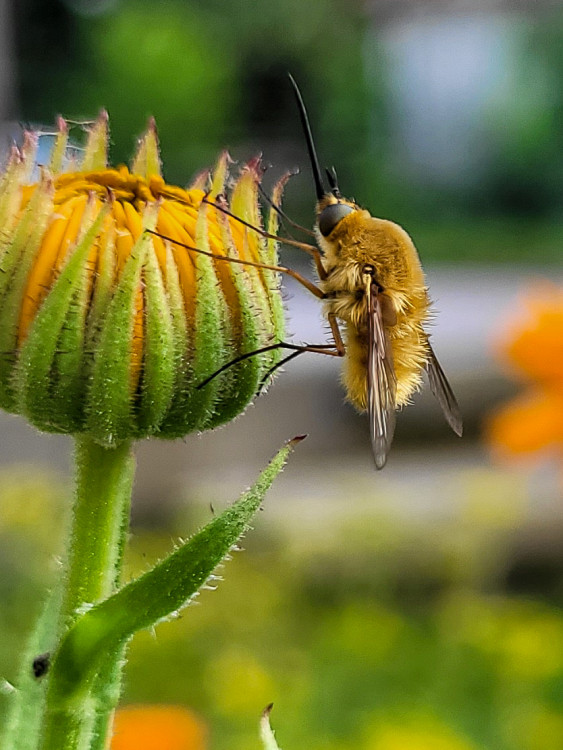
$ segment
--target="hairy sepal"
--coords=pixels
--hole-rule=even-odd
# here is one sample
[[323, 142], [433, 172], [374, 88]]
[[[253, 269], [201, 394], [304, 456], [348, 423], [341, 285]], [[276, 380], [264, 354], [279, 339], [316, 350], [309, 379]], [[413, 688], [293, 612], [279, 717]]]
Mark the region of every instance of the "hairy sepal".
[[[135, 244], [121, 274], [120, 280], [115, 288], [95, 344], [90, 387], [87, 402], [86, 431], [102, 444], [110, 446], [136, 435], [136, 426], [134, 407], [134, 395], [131, 374], [136, 299], [140, 288], [141, 277], [151, 239], [149, 234], [143, 232]], [[146, 209], [143, 228], [153, 229], [156, 222], [156, 206]]]
[[61, 351], [61, 338], [66, 327], [74, 320], [75, 325], [81, 327], [81, 315], [68, 314], [83, 286], [85, 262], [92, 244], [100, 229], [108, 208], [103, 207], [73, 252], [33, 321], [27, 337], [22, 347], [14, 379], [14, 389], [18, 403], [18, 409], [34, 424], [41, 429], [48, 430], [57, 426], [61, 410], [58, 404], [60, 398], [64, 398], [64, 394], [57, 390], [56, 363]]

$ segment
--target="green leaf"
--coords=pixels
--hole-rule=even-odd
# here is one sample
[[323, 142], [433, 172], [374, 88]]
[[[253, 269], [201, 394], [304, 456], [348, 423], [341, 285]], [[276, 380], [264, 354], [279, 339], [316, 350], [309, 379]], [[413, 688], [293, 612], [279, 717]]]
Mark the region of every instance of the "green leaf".
[[110, 228], [102, 233], [98, 240], [98, 262], [96, 270], [96, 281], [94, 288], [88, 316], [87, 339], [87, 349], [91, 350], [104, 318], [106, 311], [111, 301], [116, 273], [116, 231], [111, 223]]
[[[283, 340], [283, 330], [284, 326], [283, 307], [279, 290], [280, 283], [276, 273], [259, 267], [244, 266], [251, 281], [253, 306], [257, 319], [261, 321], [261, 347]], [[258, 186], [262, 178], [257, 160], [251, 160], [244, 168], [232, 192], [230, 209], [233, 214], [258, 229], [262, 229], [262, 219], [259, 208], [258, 197]], [[248, 231], [244, 237], [244, 257], [252, 257], [251, 246], [259, 252], [255, 260], [264, 263], [270, 263], [275, 247], [268, 242], [257, 232]], [[273, 350], [260, 357], [263, 375], [280, 360], [280, 350]], [[281, 199], [281, 192], [276, 197]]]
[[[267, 231], [271, 235], [277, 235], [279, 220], [279, 215], [273, 206], [280, 206], [284, 188], [288, 180], [292, 173], [288, 172], [281, 177], [274, 187], [271, 198], [272, 206], [269, 213]], [[282, 297], [281, 293], [270, 295], [270, 299], [275, 336], [278, 341], [283, 341], [285, 334], [285, 316]], [[264, 262], [271, 265], [278, 265], [279, 261], [278, 254], [278, 242], [272, 239], [268, 239], [264, 256]], [[281, 282], [280, 274], [276, 272], [271, 271], [267, 272], [271, 289], [280, 290]]]
[[[230, 286], [229, 300], [231, 305], [230, 316], [233, 322], [231, 340], [225, 363], [230, 362], [240, 355], [257, 350], [263, 345], [262, 339], [264, 322], [259, 310], [254, 304], [254, 292], [247, 267], [234, 263], [218, 261], [217, 269], [222, 275], [222, 284]], [[227, 370], [222, 378], [222, 386], [219, 392], [214, 414], [206, 424], [206, 428], [213, 428], [231, 420], [243, 411], [256, 393], [262, 372], [262, 361], [265, 355], [258, 355], [247, 359]], [[223, 245], [229, 257], [237, 258], [238, 254], [226, 215], [217, 210], [217, 217]]]
[[78, 432], [83, 423], [85, 380], [84, 360], [85, 350], [86, 319], [89, 302], [89, 292], [86, 267], [84, 267], [82, 275], [77, 278], [75, 293], [69, 304], [64, 324], [61, 331], [51, 370], [50, 408], [51, 412], [50, 425], [65, 432]]
[[276, 475], [281, 471], [289, 453], [297, 442], [304, 438], [298, 437], [286, 444], [278, 453], [259, 477], [256, 483], [238, 501], [149, 571], [85, 613], [75, 622], [62, 641], [51, 670], [50, 707], [53, 713], [71, 711], [73, 706], [86, 694], [108, 654], [113, 654], [138, 630], [150, 627], [174, 614], [189, 602], [249, 527], [250, 520], [259, 508], [267, 491]]
[[0, 225], [2, 229], [0, 240], [0, 254], [3, 247], [11, 241], [12, 230], [17, 224], [19, 220], [19, 208], [21, 204], [21, 186], [29, 183], [35, 164], [38, 145], [38, 135], [30, 132], [25, 132], [23, 145], [21, 151], [13, 146], [10, 158], [0, 178]]
[[188, 419], [191, 413], [190, 402], [190, 394], [193, 390], [192, 347], [189, 337], [187, 320], [177, 266], [174, 259], [170, 245], [166, 249], [167, 256], [166, 263], [166, 283], [168, 302], [172, 323], [174, 358], [173, 367], [176, 374], [171, 405], [161, 426], [161, 433], [156, 433], [157, 437], [162, 436], [166, 438], [183, 437], [190, 428]]
[[59, 116], [57, 120], [58, 131], [50, 155], [49, 170], [51, 174], [55, 175], [62, 171], [66, 155], [68, 143], [68, 126], [65, 120]]
[[22, 216], [10, 242], [6, 246], [0, 262], [0, 312], [2, 323], [0, 335], [0, 403], [4, 409], [13, 410], [15, 398], [12, 380], [16, 358], [18, 333], [22, 302], [29, 273], [40, 245], [52, 209], [53, 195], [53, 185], [51, 179], [44, 179], [37, 187]]
[[[213, 260], [201, 254], [196, 254], [195, 260], [196, 274], [196, 298], [193, 343], [193, 352], [190, 371], [194, 381], [190, 384], [189, 403], [185, 417], [185, 425], [184, 432], [205, 429], [214, 412], [216, 402], [219, 398], [223, 379], [219, 377], [200, 390], [195, 387], [220, 368], [223, 364], [229, 338], [229, 318], [227, 305], [217, 277]], [[206, 204], [201, 204], [198, 213], [195, 243], [199, 249], [210, 251], [207, 232]]]
[[54, 645], [60, 607], [60, 591], [55, 591], [48, 599], [24, 650], [21, 661], [20, 671], [8, 711], [5, 727], [0, 738], [0, 746], [10, 750], [36, 750], [39, 744], [45, 697], [45, 679], [35, 677], [33, 669], [34, 660], [40, 655], [45, 655]]

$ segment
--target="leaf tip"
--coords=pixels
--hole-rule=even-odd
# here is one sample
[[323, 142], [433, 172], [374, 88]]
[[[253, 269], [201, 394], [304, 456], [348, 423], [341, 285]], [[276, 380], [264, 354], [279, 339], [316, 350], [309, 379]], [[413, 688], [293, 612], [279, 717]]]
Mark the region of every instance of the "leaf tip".
[[291, 448], [295, 447], [298, 444], [307, 438], [308, 436], [307, 434], [303, 434], [294, 437], [287, 442], [287, 446]]
[[270, 725], [269, 718], [271, 711], [273, 707], [273, 703], [270, 703], [262, 712], [260, 723], [260, 734], [264, 750], [280, 750]]

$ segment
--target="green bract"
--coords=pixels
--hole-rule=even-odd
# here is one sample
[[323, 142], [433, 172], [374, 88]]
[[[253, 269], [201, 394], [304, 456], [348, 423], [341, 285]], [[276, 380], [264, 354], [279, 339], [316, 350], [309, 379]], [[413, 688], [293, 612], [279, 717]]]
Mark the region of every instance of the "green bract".
[[[227, 201], [223, 193], [228, 179], [228, 154], [221, 155], [213, 176], [205, 173], [188, 190], [166, 185], [161, 176], [156, 131], [152, 122], [139, 144], [131, 169], [106, 167], [108, 134], [106, 114], [101, 115], [91, 129], [81, 164], [66, 159], [67, 127], [61, 119], [49, 167], [42, 169], [38, 183], [30, 184], [38, 138], [28, 133], [21, 151], [14, 148], [0, 183], [0, 407], [23, 415], [41, 430], [88, 435], [104, 446], [151, 435], [170, 439], [227, 422], [243, 410], [254, 395], [262, 377], [280, 359], [276, 350], [243, 360], [198, 389], [210, 375], [239, 356], [282, 340], [283, 316], [277, 273], [260, 267], [220, 259], [229, 257], [255, 264], [277, 264], [277, 244], [250, 227], [263, 228], [257, 194], [261, 172], [257, 159], [242, 168]], [[271, 210], [266, 229], [273, 235], [277, 229], [277, 215]], [[221, 211], [215, 204], [227, 209], [243, 221]], [[279, 198], [283, 181], [275, 189]]]

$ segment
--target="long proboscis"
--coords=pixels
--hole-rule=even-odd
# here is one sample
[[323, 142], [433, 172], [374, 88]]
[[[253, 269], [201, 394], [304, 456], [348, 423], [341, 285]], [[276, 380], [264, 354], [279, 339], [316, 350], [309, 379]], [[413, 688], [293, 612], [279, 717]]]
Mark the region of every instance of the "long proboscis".
[[326, 193], [323, 185], [320, 168], [309, 121], [306, 108], [300, 91], [298, 86], [292, 75], [288, 73], [289, 78], [295, 93], [298, 105], [302, 126], [305, 134], [317, 195], [317, 199], [321, 200]]

